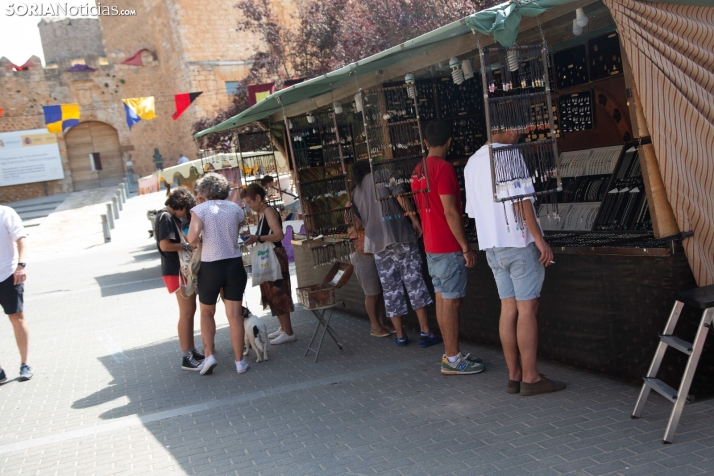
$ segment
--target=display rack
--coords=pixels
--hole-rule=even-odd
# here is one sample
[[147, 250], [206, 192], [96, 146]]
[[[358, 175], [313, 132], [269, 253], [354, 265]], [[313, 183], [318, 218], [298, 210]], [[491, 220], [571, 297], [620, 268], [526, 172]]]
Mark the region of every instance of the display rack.
[[610, 188], [603, 201], [594, 228], [596, 230], [643, 230], [652, 228], [646, 197], [638, 149], [631, 143], [624, 146], [622, 156], [614, 173]]
[[[562, 190], [557, 160], [558, 156], [548, 65], [548, 53], [546, 44], [520, 46], [479, 48], [490, 159], [491, 161], [493, 198], [495, 202], [517, 201], [527, 197], [553, 194]], [[522, 134], [544, 131], [537, 139], [525, 143], [493, 148], [491, 138], [493, 134], [507, 130], [516, 131]], [[539, 183], [538, 191], [527, 193], [512, 192]], [[500, 88], [493, 73], [496, 69], [500, 71]], [[542, 113], [533, 117], [533, 106], [539, 106]], [[553, 187], [548, 187], [551, 178], [555, 179]]]
[[354, 162], [356, 155], [355, 146], [356, 138], [352, 125], [333, 110], [286, 118], [286, 126], [289, 132], [288, 142], [291, 153], [300, 200], [302, 206], [307, 240], [312, 248], [315, 267], [348, 257], [353, 245], [347, 234], [353, 223], [351, 211], [349, 207], [350, 193], [347, 164]]
[[648, 231], [652, 229], [638, 154], [635, 146], [640, 142], [626, 144], [622, 146], [614, 146], [578, 151], [565, 152], [561, 154], [560, 162], [563, 179], [563, 191], [558, 195], [560, 220], [552, 220], [548, 204], [540, 204], [539, 215], [542, 229], [552, 231]]
[[[266, 175], [271, 175], [277, 180], [279, 180], [280, 174], [280, 170], [275, 153], [273, 141], [270, 136], [270, 132], [273, 124], [269, 122], [268, 131], [246, 132], [239, 132], [235, 134], [235, 140], [236, 148], [240, 156], [240, 169], [243, 176], [243, 185], [246, 186], [259, 181]], [[266, 196], [268, 205], [280, 211], [284, 206], [282, 186], [276, 189], [278, 195], [270, 194]], [[251, 150], [251, 154], [245, 153], [246, 150]]]
[[[402, 85], [379, 88], [359, 92], [362, 109], [363, 126], [372, 178], [375, 190], [375, 199], [381, 203], [384, 220], [394, 218], [391, 203], [397, 198], [406, 214], [417, 214], [416, 196], [428, 192], [428, 171], [426, 165], [426, 156], [422, 134], [419, 105], [420, 99], [416, 86]], [[426, 179], [426, 188], [412, 190], [411, 181], [419, 169], [419, 180]], [[399, 114], [393, 118], [394, 110]], [[416, 168], [421, 163], [422, 167]]]

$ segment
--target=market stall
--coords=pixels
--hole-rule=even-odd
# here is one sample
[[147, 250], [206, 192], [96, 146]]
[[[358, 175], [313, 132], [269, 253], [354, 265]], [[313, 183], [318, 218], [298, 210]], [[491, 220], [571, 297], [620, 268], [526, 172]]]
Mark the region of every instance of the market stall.
[[[541, 224], [556, 255], [556, 264], [548, 269], [541, 300], [540, 352], [542, 356], [635, 380], [644, 375], [673, 301], [673, 292], [714, 282], [712, 217], [712, 160], [704, 154], [714, 148], [712, 54], [713, 23], [695, 19], [712, 17], [712, 8], [625, 0], [588, 1], [547, 0], [506, 4], [475, 14], [355, 64], [279, 92], [232, 119], [201, 134], [223, 130], [260, 119], [282, 120], [306, 218], [307, 237], [295, 250], [299, 286], [317, 283], [326, 270], [318, 266], [350, 253], [350, 164], [355, 160], [369, 160], [374, 171], [385, 170], [400, 182], [423, 157], [421, 132], [430, 119], [449, 120], [455, 136], [448, 158], [461, 178], [468, 157], [485, 143], [494, 127], [509, 127], [528, 132], [521, 149], [534, 150], [544, 173], [538, 174], [538, 208]], [[462, 338], [497, 345], [499, 299], [483, 253], [476, 268], [470, 271], [469, 287], [462, 311]], [[714, 389], [706, 371], [714, 368], [714, 353], [707, 349], [701, 361], [693, 392], [710, 394]], [[354, 282], [337, 292], [355, 313], [363, 313], [363, 295]], [[698, 321], [698, 316], [685, 316], [680, 331], [686, 340]], [[671, 92], [673, 100], [653, 98], [658, 87]], [[675, 90], [672, 85], [686, 84], [701, 97]], [[664, 122], [652, 106], [668, 107], [670, 115]], [[679, 21], [674, 32], [662, 32], [659, 24]], [[673, 377], [682, 374], [674, 360], [665, 366]], [[674, 142], [679, 122], [691, 127]], [[476, 232], [469, 223], [469, 237], [476, 248]], [[557, 167], [542, 165], [546, 155]]]

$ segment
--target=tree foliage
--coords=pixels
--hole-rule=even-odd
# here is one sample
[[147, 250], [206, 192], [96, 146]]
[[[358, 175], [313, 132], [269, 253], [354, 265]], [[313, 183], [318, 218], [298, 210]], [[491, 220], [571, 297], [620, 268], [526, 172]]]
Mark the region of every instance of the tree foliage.
[[[247, 85], [274, 81], [279, 88], [283, 79], [315, 77], [377, 53], [499, 2], [492, 0], [294, 0], [293, 28], [284, 25], [270, 0], [241, 0], [234, 6], [242, 11], [244, 18], [237, 29], [257, 35], [264, 46], [250, 58], [251, 68], [247, 77], [243, 79], [230, 105], [211, 118], [204, 117], [193, 123], [194, 133], [203, 130], [235, 115], [248, 108]], [[229, 134], [211, 134], [202, 139], [202, 147], [215, 147], [230, 139]]]

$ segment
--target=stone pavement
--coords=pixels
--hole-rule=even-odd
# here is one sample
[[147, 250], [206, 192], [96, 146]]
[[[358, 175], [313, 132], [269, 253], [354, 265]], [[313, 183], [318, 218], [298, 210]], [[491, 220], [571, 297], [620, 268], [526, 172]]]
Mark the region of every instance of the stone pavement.
[[[302, 356], [316, 322], [310, 313], [300, 309], [293, 315], [298, 342], [270, 348], [270, 360], [256, 365], [251, 353], [251, 369], [244, 375], [235, 374], [226, 320], [219, 305], [217, 341], [218, 368], [211, 377], [182, 371], [175, 329], [177, 304], [163, 289], [154, 242], [148, 239], [146, 209], [160, 207], [163, 193], [129, 199], [108, 245], [86, 239], [64, 240], [61, 231], [34, 235], [35, 246], [43, 252], [29, 257], [26, 308], [31, 334], [31, 361], [36, 373], [30, 382], [16, 382], [19, 361], [9, 323], [0, 325], [0, 361], [12, 380], [0, 387], [0, 475], [139, 474], [238, 474], [242, 475], [365, 474], [417, 475], [422, 474], [588, 475], [711, 474], [714, 470], [714, 403], [706, 400], [686, 406], [675, 445], [661, 444], [670, 405], [658, 396], [651, 396], [643, 420], [629, 419], [639, 387], [588, 372], [543, 361], [542, 371], [567, 381], [568, 389], [555, 395], [524, 398], [504, 393], [507, 372], [499, 349], [463, 343], [462, 350], [483, 356], [489, 370], [477, 376], [443, 376], [437, 371], [442, 348], [396, 347], [390, 340], [369, 337], [367, 321], [342, 314], [334, 316], [333, 325], [354, 354], [343, 353], [327, 338], [318, 363]], [[78, 213], [70, 223], [73, 235], [97, 232], [91, 213]], [[275, 330], [278, 321], [259, 310], [257, 288], [248, 288], [246, 303]]]

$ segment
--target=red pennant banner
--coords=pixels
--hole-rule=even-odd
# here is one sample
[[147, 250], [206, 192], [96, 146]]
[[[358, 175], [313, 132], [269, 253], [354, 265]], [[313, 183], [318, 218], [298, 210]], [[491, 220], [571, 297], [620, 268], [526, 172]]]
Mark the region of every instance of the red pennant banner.
[[172, 116], [173, 120], [177, 120], [181, 115], [191, 104], [196, 98], [202, 94], [202, 92], [193, 92], [191, 93], [184, 93], [175, 95], [175, 100], [176, 112]]

